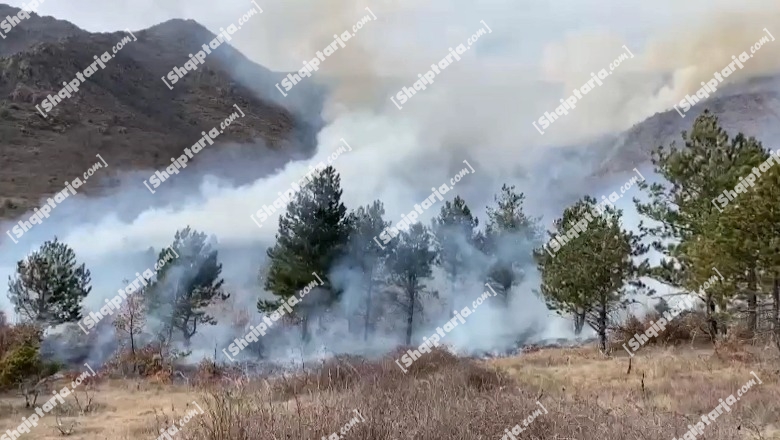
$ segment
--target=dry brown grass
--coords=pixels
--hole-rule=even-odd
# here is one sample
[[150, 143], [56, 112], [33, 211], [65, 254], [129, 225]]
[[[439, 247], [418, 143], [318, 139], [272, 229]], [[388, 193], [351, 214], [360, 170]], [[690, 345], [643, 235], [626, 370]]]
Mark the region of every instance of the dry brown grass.
[[[543, 391], [547, 395], [566, 401], [587, 398], [593, 404], [610, 411], [635, 410], [641, 419], [625, 422], [643, 424], [655, 418], [659, 425], [670, 424], [679, 416], [693, 424], [703, 414], [708, 413], [719, 404], [719, 399], [725, 399], [752, 378], [749, 372], [753, 371], [765, 382], [748, 391], [730, 413], [721, 416], [705, 430], [706, 439], [761, 438], [754, 435], [757, 429], [765, 439], [780, 438], [776, 425], [780, 417], [780, 409], [776, 403], [780, 397], [776, 350], [741, 346], [737, 347], [720, 346], [717, 354], [713, 348], [700, 347], [686, 347], [662, 348], [643, 347], [632, 359], [626, 352], [616, 352], [612, 358], [606, 358], [593, 348], [583, 348], [556, 350], [544, 350], [518, 358], [496, 359], [492, 364], [506, 371], [526, 388]], [[673, 433], [678, 436], [686, 432], [686, 428]]]
[[[773, 423], [779, 420], [776, 358], [773, 351], [753, 351], [750, 363], [708, 350], [643, 348], [631, 361], [631, 370], [627, 375], [629, 355], [605, 358], [593, 348], [543, 350], [518, 357], [483, 361], [456, 358], [440, 350], [422, 357], [404, 374], [394, 362], [398, 353], [376, 362], [342, 356], [301, 374], [228, 386], [215, 382], [199, 388], [165, 385], [154, 386], [147, 381], [108, 381], [97, 385], [96, 410], [75, 418], [79, 423], [70, 439], [156, 439], [160, 429], [181, 418], [195, 400], [205, 412], [184, 425], [175, 438], [195, 440], [318, 439], [338, 431], [359, 412], [364, 418], [342, 438], [361, 440], [410, 439], [501, 439], [506, 428], [510, 428], [539, 408], [535, 402], [539, 400], [550, 413], [538, 416], [518, 438], [525, 439], [587, 439], [614, 440], [679, 438], [700, 417], [748, 381], [752, 369], [765, 382], [748, 391], [732, 409], [706, 428], [704, 438], [711, 440], [759, 438], [780, 438]], [[21, 399], [0, 398], [0, 427], [4, 430], [19, 423], [25, 413]], [[40, 439], [62, 438], [47, 415], [34, 433]]]

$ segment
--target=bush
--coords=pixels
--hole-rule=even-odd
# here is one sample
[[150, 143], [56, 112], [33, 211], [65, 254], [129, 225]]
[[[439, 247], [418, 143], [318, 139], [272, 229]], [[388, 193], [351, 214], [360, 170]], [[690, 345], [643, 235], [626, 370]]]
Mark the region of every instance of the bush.
[[39, 348], [42, 337], [42, 331], [37, 327], [31, 324], [9, 325], [4, 315], [0, 314], [0, 389], [6, 389], [14, 387], [29, 379], [37, 379], [45, 375], [53, 374], [62, 367], [55, 363], [46, 363], [41, 360]]
[[[683, 343], [689, 343], [699, 336], [706, 337], [706, 321], [700, 312], [684, 312], [665, 324], [665, 329], [658, 333], [657, 337], [650, 337], [644, 345], [673, 345]], [[656, 322], [660, 319], [662, 315], [655, 310], [642, 319], [630, 314], [627, 319], [613, 329], [614, 346], [619, 348], [624, 344], [628, 344], [629, 340], [637, 334], [641, 335]]]
[[[592, 398], [579, 396], [543, 397], [535, 388], [514, 381], [480, 362], [456, 358], [443, 351], [422, 355], [405, 375], [394, 362], [400, 352], [372, 362], [355, 358], [328, 361], [316, 370], [275, 379], [257, 379], [232, 387], [217, 387], [207, 390], [198, 400], [205, 414], [196, 417], [181, 434], [183, 440], [252, 440], [268, 437], [271, 432], [276, 439], [333, 438], [371, 440], [411, 439], [442, 440], [506, 439], [506, 429], [523, 423], [529, 414], [538, 414], [517, 439], [554, 439], [593, 438], [605, 440], [648, 439], [658, 436], [671, 438], [688, 428], [682, 428], [690, 422], [683, 416], [669, 413], [652, 415], [637, 408], [607, 408], [594, 404]], [[283, 402], [274, 403], [275, 395], [280, 386], [290, 391]], [[736, 437], [708, 433], [707, 439], [724, 440]], [[355, 422], [346, 436], [341, 429], [351, 421]], [[296, 390], [285, 384], [309, 384]]]
[[27, 378], [34, 378], [41, 375], [44, 370], [43, 363], [40, 358], [37, 346], [31, 345], [22, 345], [11, 350], [0, 362], [0, 388], [11, 388], [20, 384]]

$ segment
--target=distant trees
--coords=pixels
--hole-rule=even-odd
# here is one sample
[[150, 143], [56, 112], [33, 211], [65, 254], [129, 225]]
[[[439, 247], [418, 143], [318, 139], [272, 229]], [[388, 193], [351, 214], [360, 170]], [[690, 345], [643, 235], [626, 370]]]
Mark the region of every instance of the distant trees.
[[472, 214], [464, 199], [457, 195], [452, 202], [445, 201], [438, 216], [432, 220], [432, 230], [437, 264], [447, 273], [450, 291], [454, 291], [458, 288], [460, 279], [467, 273], [474, 263], [473, 255], [476, 253], [481, 241], [481, 235], [477, 230], [479, 222]]
[[[503, 184], [488, 208], [482, 225], [464, 198], [457, 196], [442, 203], [429, 226], [410, 218], [408, 227], [398, 233], [385, 218], [385, 207], [380, 199], [350, 212], [343, 202], [340, 176], [332, 166], [321, 170], [288, 200], [273, 243], [266, 251], [269, 260], [259, 275], [263, 286], [274, 298], [257, 300], [257, 311], [268, 314], [319, 279], [323, 282], [291, 309], [290, 321], [301, 325], [303, 341], [309, 341], [311, 320], [333, 310], [349, 283], [352, 302], [346, 316], [349, 330], [368, 340], [387, 312], [406, 322], [399, 330], [406, 344], [412, 344], [416, 325], [424, 320], [430, 303], [449, 309], [448, 298], [431, 289], [441, 272], [448, 290], [459, 295], [465, 280], [487, 283], [507, 301], [514, 287], [532, 278], [534, 266], [541, 280], [537, 291], [550, 310], [573, 319], [576, 335], [588, 325], [598, 334], [600, 348], [606, 352], [611, 323], [635, 295], [650, 294], [642, 280], [648, 277], [685, 292], [692, 292], [702, 300], [711, 338], [722, 338], [733, 323], [730, 319], [734, 309], [747, 312], [746, 330], [757, 333], [759, 306], [772, 302], [773, 334], [780, 345], [780, 159], [757, 140], [741, 134], [729, 137], [715, 116], [705, 111], [682, 136], [684, 146], [657, 147], [651, 157], [655, 170], [654, 183], [638, 182], [643, 197], [633, 199], [640, 221], [638, 234], [624, 229], [622, 211], [586, 195], [563, 210], [548, 232], [543, 230], [540, 219], [527, 213], [525, 194], [513, 185]], [[143, 293], [128, 297], [114, 322], [117, 331], [129, 337], [132, 352], [147, 314], [162, 322], [170, 340], [175, 331], [187, 346], [200, 326], [216, 324], [208, 309], [215, 303], [227, 299], [217, 250], [205, 234], [188, 227], [176, 232], [172, 246], [159, 252], [164, 257], [174, 248], [180, 257], [160, 269]], [[90, 291], [90, 274], [68, 246], [54, 239], [17, 264], [16, 274], [9, 278], [9, 296], [22, 321], [46, 326], [75, 321], [81, 317], [81, 302]], [[652, 267], [645, 257], [651, 248], [664, 257]], [[707, 284], [717, 271], [720, 282]], [[434, 203], [432, 198], [421, 205], [427, 210]], [[545, 247], [545, 235], [557, 239]], [[671, 307], [665, 300], [659, 306], [659, 311]], [[401, 306], [389, 311], [388, 303]]]
[[388, 258], [388, 266], [390, 283], [400, 289], [401, 293], [400, 303], [404, 305], [407, 315], [406, 338], [406, 344], [410, 346], [412, 339], [415, 311], [420, 309], [420, 295], [425, 292], [425, 281], [432, 275], [432, 266], [436, 256], [433, 247], [432, 239], [428, 228], [419, 223], [411, 225], [408, 231], [402, 231], [397, 238], [397, 244]]
[[376, 279], [386, 258], [393, 249], [395, 240], [381, 249], [373, 240], [391, 223], [383, 219], [385, 212], [383, 204], [377, 200], [370, 205], [360, 207], [354, 212], [350, 214], [349, 223], [351, 227], [348, 245], [348, 254], [354, 257], [362, 275], [362, 284], [366, 294], [363, 339], [367, 340], [371, 330], [371, 318], [373, 307], [373, 297], [378, 283]]
[[496, 206], [487, 208], [488, 221], [486, 226], [484, 250], [493, 258], [494, 262], [488, 275], [489, 281], [506, 301], [511, 288], [523, 281], [525, 275], [523, 268], [533, 264], [533, 249], [540, 244], [543, 232], [539, 224], [539, 219], [529, 217], [524, 211], [523, 205], [525, 198], [525, 194], [516, 192], [515, 187], [504, 184], [495, 199]]
[[86, 269], [84, 264], [78, 264], [75, 253], [69, 246], [55, 238], [53, 241], [46, 241], [40, 248], [25, 259], [18, 262], [15, 275], [8, 278], [9, 299], [14, 306], [15, 312], [25, 321], [46, 327], [79, 320], [81, 316], [81, 302], [90, 292], [90, 271]]

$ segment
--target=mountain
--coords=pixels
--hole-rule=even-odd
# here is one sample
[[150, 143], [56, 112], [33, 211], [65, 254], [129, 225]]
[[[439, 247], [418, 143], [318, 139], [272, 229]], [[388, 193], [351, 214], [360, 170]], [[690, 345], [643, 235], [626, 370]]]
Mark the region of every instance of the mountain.
[[[14, 27], [0, 43], [0, 207], [0, 218], [19, 215], [38, 205], [40, 199], [64, 188], [64, 182], [80, 176], [102, 157], [109, 165], [100, 184], [86, 184], [79, 191], [88, 194], [107, 189], [118, 183], [116, 176], [136, 170], [155, 170], [170, 165], [170, 157], [177, 157], [201, 138], [201, 133], [218, 125], [239, 108], [246, 114], [226, 128], [212, 148], [230, 148], [241, 152], [233, 157], [248, 169], [261, 164], [269, 152], [310, 153], [315, 148], [315, 135], [321, 123], [318, 119], [322, 93], [314, 84], [300, 84], [301, 93], [284, 100], [272, 85], [286, 73], [275, 73], [252, 62], [228, 44], [222, 44], [209, 55], [198, 69], [187, 74], [170, 90], [161, 78], [176, 66], [182, 66], [196, 50], [217, 36], [193, 20], [172, 20], [144, 30], [131, 31], [136, 39], [128, 41], [105, 66], [81, 84], [80, 90], [54, 107], [45, 119], [36, 108], [47, 95], [54, 95], [94, 61], [93, 57], [108, 52], [124, 38], [131, 36], [127, 32], [89, 33], [67, 22], [33, 14]], [[20, 9], [0, 4], [0, 17], [15, 15]], [[234, 178], [229, 167], [225, 165], [225, 177]], [[253, 176], [245, 176], [244, 181], [251, 181]]]
[[681, 131], [689, 131], [696, 117], [706, 109], [717, 115], [723, 127], [732, 135], [741, 132], [748, 137], [752, 136], [763, 142], [765, 147], [776, 149], [780, 146], [774, 141], [780, 138], [780, 76], [765, 76], [726, 86], [708, 99], [695, 105], [682, 117], [673, 109], [652, 116], [622, 133], [600, 139], [591, 146], [601, 158], [596, 171], [597, 176], [630, 170], [634, 167], [649, 163], [649, 153], [660, 145], [668, 146], [673, 140], [678, 147], [682, 146]]

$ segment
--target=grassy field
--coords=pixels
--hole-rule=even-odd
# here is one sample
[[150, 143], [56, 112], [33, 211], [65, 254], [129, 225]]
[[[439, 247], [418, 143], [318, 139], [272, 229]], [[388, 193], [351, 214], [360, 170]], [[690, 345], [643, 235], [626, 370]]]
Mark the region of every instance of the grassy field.
[[[342, 357], [307, 373], [268, 381], [260, 379], [247, 382], [218, 381], [209, 386], [157, 384], [146, 380], [110, 380], [84, 387], [94, 393], [92, 405], [85, 409], [84, 391], [74, 393], [80, 400], [83, 415], [72, 396], [40, 420], [39, 426], [20, 438], [57, 439], [66, 437], [56, 427], [59, 421], [67, 429], [75, 422], [70, 439], [155, 439], [163, 429], [199, 406], [202, 410], [170, 437], [195, 440], [316, 439], [331, 436], [354, 421], [340, 439], [501, 439], [507, 430], [527, 419], [530, 423], [516, 439], [585, 439], [617, 440], [681, 438], [689, 428], [745, 384], [758, 375], [758, 381], [696, 437], [710, 440], [743, 439], [780, 439], [780, 392], [777, 350], [752, 348], [715, 352], [710, 348], [647, 348], [632, 358], [621, 352], [608, 359], [593, 348], [545, 349], [511, 358], [472, 360], [455, 358], [442, 351], [424, 355], [404, 375], [391, 356], [376, 363]], [[31, 413], [18, 396], [0, 396], [0, 426], [3, 431], [21, 423], [21, 418]], [[355, 419], [356, 409], [363, 419]]]

